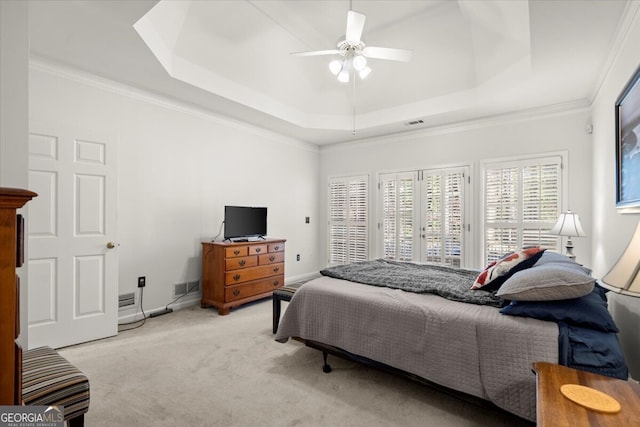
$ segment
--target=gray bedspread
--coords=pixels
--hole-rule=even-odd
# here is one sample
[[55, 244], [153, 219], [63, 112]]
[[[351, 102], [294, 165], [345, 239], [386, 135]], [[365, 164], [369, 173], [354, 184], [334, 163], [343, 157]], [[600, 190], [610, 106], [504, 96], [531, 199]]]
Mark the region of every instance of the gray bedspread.
[[293, 337], [321, 342], [411, 373], [441, 385], [485, 399], [510, 412], [529, 420], [535, 420], [535, 378], [531, 370], [533, 361], [558, 362], [558, 328], [555, 322], [501, 315], [496, 307], [462, 303], [448, 300], [433, 294], [418, 294], [390, 288], [370, 286], [328, 277], [321, 277], [305, 284], [295, 293], [282, 318], [275, 339], [282, 343]]
[[439, 295], [450, 300], [499, 307], [504, 306], [504, 300], [487, 291], [470, 289], [478, 275], [477, 271], [435, 265], [423, 264], [378, 259], [376, 260], [359, 262], [332, 267], [319, 271], [322, 275], [364, 284], [393, 288], [416, 293], [431, 293]]

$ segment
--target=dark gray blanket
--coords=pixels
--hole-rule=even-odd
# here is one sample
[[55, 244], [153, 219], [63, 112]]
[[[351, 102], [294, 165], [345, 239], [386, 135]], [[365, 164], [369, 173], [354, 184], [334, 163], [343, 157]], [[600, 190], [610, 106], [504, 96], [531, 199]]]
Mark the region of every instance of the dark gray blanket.
[[474, 304], [500, 307], [504, 305], [504, 301], [490, 292], [470, 289], [478, 273], [475, 271], [448, 267], [378, 259], [371, 261], [360, 262], [332, 267], [320, 271], [321, 275], [369, 285], [393, 288], [416, 293], [433, 293], [450, 300]]

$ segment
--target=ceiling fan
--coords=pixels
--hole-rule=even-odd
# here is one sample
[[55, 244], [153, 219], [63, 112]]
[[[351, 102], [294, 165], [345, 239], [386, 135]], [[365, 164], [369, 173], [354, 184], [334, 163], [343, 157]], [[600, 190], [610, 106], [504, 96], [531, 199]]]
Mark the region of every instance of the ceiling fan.
[[349, 10], [347, 16], [347, 22], [345, 40], [340, 41], [337, 45], [337, 49], [312, 51], [292, 53], [292, 55], [299, 56], [342, 55], [344, 59], [332, 61], [329, 65], [330, 71], [337, 76], [338, 80], [345, 83], [349, 81], [350, 72], [357, 72], [361, 78], [365, 78], [371, 71], [367, 64], [366, 58], [371, 58], [406, 62], [411, 60], [412, 50], [380, 47], [366, 46], [361, 39], [366, 16], [363, 14]]

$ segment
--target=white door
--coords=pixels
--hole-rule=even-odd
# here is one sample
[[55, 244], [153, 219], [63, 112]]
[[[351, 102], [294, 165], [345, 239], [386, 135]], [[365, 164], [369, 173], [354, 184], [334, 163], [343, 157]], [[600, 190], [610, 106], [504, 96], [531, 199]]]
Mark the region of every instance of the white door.
[[117, 190], [117, 137], [96, 132], [56, 125], [31, 123], [29, 142], [29, 188], [38, 193], [37, 201], [29, 205], [28, 246], [28, 348], [46, 345], [56, 348], [110, 336], [117, 334], [117, 276], [118, 270], [116, 216]]

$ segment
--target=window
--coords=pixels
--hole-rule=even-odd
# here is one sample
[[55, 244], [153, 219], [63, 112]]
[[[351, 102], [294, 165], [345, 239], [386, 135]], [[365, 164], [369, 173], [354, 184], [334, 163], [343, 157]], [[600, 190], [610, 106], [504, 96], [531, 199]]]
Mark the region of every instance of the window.
[[343, 264], [368, 260], [368, 202], [369, 196], [368, 175], [351, 177], [329, 178], [329, 229], [328, 260], [329, 264]]
[[464, 250], [465, 187], [468, 182], [465, 178], [468, 174], [468, 167], [425, 170], [390, 174], [384, 174], [380, 176], [382, 232], [382, 252], [384, 258], [398, 260], [427, 262], [461, 267]]
[[561, 203], [562, 158], [558, 156], [530, 159], [508, 162], [486, 164], [484, 170], [484, 257], [485, 265], [506, 253], [527, 246], [539, 246], [549, 249], [558, 250], [559, 240], [557, 236], [549, 235], [548, 231], [553, 227], [560, 211]]

